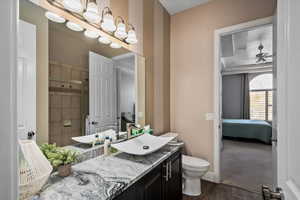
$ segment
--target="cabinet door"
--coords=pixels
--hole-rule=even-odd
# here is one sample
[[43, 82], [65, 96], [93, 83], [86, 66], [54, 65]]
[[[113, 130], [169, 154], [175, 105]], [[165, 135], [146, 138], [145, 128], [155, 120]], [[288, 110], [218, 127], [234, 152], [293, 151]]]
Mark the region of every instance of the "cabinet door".
[[174, 154], [171, 158], [167, 160], [167, 163], [169, 163], [169, 170], [168, 174], [169, 176], [168, 180], [164, 179], [165, 183], [164, 184], [164, 200], [182, 200], [182, 168], [181, 153], [177, 152], [179, 153]]
[[113, 200], [139, 200], [138, 196], [137, 195], [137, 189], [136, 184], [130, 187], [125, 191]]
[[162, 169], [161, 165], [157, 167], [146, 176], [143, 180], [143, 200], [163, 200], [163, 196], [162, 179]]

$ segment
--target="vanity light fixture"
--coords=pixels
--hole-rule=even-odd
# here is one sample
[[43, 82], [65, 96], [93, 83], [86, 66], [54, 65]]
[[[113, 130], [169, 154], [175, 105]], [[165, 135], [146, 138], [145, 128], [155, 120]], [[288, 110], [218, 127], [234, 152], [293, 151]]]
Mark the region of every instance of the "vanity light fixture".
[[96, 0], [87, 0], [88, 3], [87, 4], [86, 10], [83, 14], [83, 16], [88, 22], [95, 23], [99, 23], [101, 18], [99, 12]]
[[130, 44], [136, 44], [138, 42], [136, 34], [135, 29], [131, 24], [129, 24], [130, 28], [128, 32], [128, 36], [125, 41]]
[[110, 45], [111, 48], [118, 49], [122, 47], [120, 44], [114, 42], [113, 41]]
[[111, 42], [111, 40], [108, 40], [110, 39], [105, 36], [100, 36], [98, 40], [100, 43], [105, 44], [110, 44]]
[[[127, 43], [124, 47], [128, 48], [127, 44], [135, 44], [138, 42], [136, 33], [135, 29], [132, 25], [127, 23], [121, 16], [114, 18], [112, 11], [109, 7], [105, 7], [101, 12], [97, 3], [97, 0], [39, 0], [42, 1], [46, 1], [53, 7], [60, 10], [54, 12], [60, 13], [59, 15], [55, 13], [48, 11], [44, 14], [48, 19], [58, 23], [63, 23], [67, 20], [65, 19], [72, 20], [67, 22], [66, 26], [70, 29], [74, 31], [82, 31], [86, 28], [87, 29], [84, 33], [84, 35], [90, 38], [94, 39], [100, 36], [100, 32], [104, 34], [97, 40], [101, 43], [105, 44], [109, 44], [113, 41], [112, 48], [119, 48], [123, 46], [122, 42], [123, 43]], [[49, 10], [53, 10], [48, 6], [41, 6]], [[127, 26], [128, 28], [129, 31], [127, 33]], [[121, 43], [118, 45], [116, 44]]]
[[114, 17], [113, 17], [111, 9], [109, 7], [105, 7], [102, 12], [101, 27], [104, 31], [110, 32], [114, 32], [116, 30], [116, 26], [114, 22]]
[[81, 13], [83, 11], [83, 7], [81, 1], [82, 0], [63, 0], [63, 2], [62, 2], [65, 9], [66, 9], [72, 12]]
[[114, 34], [114, 36], [122, 40], [126, 38], [128, 34], [127, 35], [125, 21], [122, 17], [118, 16], [116, 19], [117, 28]]
[[73, 22], [69, 21], [66, 23], [66, 25], [67, 27], [72, 30], [78, 32], [80, 32], [84, 30], [84, 28], [83, 28], [79, 25]]
[[62, 17], [55, 13], [49, 11], [48, 10], [45, 14], [46, 17], [50, 20], [57, 23], [64, 23], [66, 20]]
[[100, 33], [95, 31], [88, 30], [87, 29], [84, 33], [85, 36], [89, 38], [94, 39], [98, 38], [100, 35]]

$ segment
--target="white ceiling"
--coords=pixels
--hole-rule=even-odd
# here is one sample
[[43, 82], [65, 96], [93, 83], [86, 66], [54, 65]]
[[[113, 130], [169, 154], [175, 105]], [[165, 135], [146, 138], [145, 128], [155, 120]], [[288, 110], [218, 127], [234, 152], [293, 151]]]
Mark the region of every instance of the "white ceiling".
[[[263, 53], [267, 53], [272, 56], [273, 52], [272, 26], [266, 26], [260, 27], [255, 29], [241, 32], [229, 35], [223, 36], [221, 40], [222, 52], [221, 60], [222, 60], [223, 67], [228, 68], [253, 65], [259, 64], [255, 62], [257, 61], [256, 55], [259, 53], [258, 47], [261, 43], [264, 46]], [[272, 57], [266, 59], [269, 64], [272, 62]]]
[[199, 5], [202, 4], [209, 2], [211, 0], [160, 0], [161, 3], [166, 9], [169, 13], [171, 15], [173, 15], [177, 13], [188, 9]]

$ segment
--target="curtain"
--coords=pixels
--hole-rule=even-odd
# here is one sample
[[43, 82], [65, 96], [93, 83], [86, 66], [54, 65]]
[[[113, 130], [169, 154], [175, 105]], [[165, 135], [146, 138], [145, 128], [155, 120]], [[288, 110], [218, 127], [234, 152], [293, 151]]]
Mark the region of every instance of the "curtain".
[[242, 74], [242, 98], [243, 102], [242, 107], [242, 115], [243, 119], [250, 119], [250, 98], [249, 91], [249, 74]]

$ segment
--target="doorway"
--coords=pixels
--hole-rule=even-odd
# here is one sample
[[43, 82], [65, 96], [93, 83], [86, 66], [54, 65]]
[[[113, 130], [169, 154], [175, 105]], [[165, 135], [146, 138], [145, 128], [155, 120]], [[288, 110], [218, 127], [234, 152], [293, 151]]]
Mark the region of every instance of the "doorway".
[[276, 77], [273, 78], [273, 73], [275, 66], [272, 55], [276, 52], [273, 51], [273, 29], [272, 18], [265, 18], [221, 29], [215, 31], [215, 109], [216, 117], [214, 122], [215, 138], [215, 161], [214, 161], [217, 180], [222, 183], [239, 187], [253, 192], [260, 193], [262, 184], [273, 186], [274, 171], [273, 168], [274, 162], [273, 157], [272, 136], [272, 132], [276, 131], [276, 124], [273, 119], [273, 103], [274, 96], [273, 92], [276, 80]]

